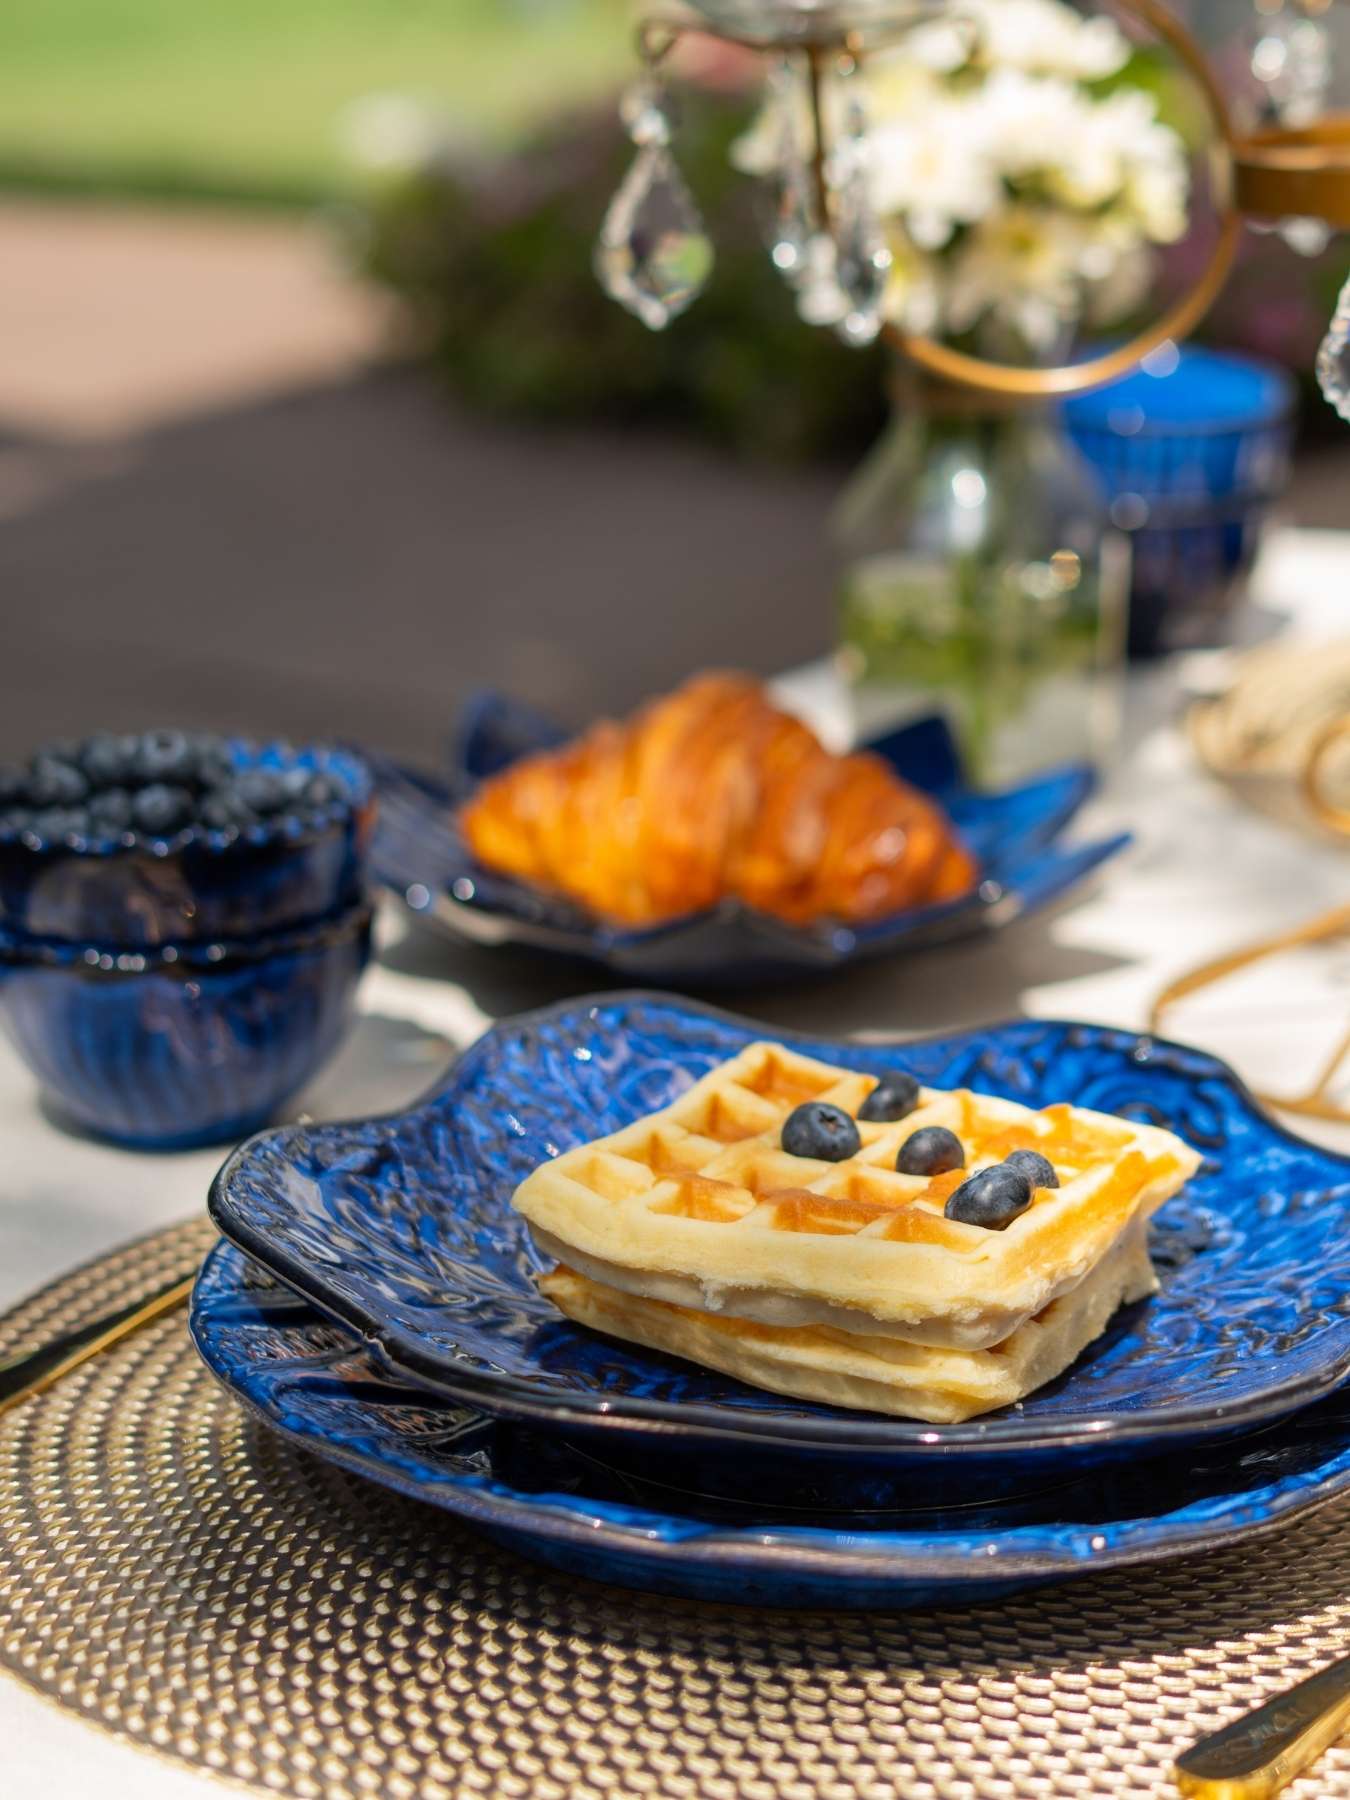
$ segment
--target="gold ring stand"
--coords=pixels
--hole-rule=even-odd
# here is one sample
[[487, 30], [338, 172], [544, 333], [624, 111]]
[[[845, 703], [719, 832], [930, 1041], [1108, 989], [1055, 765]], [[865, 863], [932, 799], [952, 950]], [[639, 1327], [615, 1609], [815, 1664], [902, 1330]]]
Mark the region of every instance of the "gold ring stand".
[[[1161, 0], [1120, 0], [1120, 11], [1140, 21], [1171, 50], [1192, 77], [1204, 101], [1213, 130], [1212, 180], [1219, 216], [1218, 231], [1204, 265], [1189, 287], [1150, 325], [1113, 349], [1072, 364], [1038, 367], [1000, 363], [959, 351], [929, 336], [909, 333], [890, 322], [882, 327], [882, 337], [914, 364], [949, 382], [1016, 399], [1061, 397], [1098, 387], [1126, 373], [1162, 343], [1190, 335], [1225, 285], [1243, 234], [1243, 218], [1233, 204], [1235, 139], [1227, 101], [1198, 43]], [[824, 172], [828, 153], [821, 101], [822, 80], [830, 59], [856, 60], [881, 41], [896, 38], [933, 15], [925, 8], [884, 19], [868, 33], [840, 25], [830, 32], [824, 18], [811, 30], [808, 14], [788, 8], [778, 29], [746, 33], [710, 4], [703, 19], [656, 16], [643, 21], [638, 30], [639, 51], [647, 66], [655, 67], [684, 35], [707, 35], [757, 51], [807, 57], [812, 99], [815, 185], [820, 219], [829, 222], [830, 198]]]
[[1169, 47], [1194, 80], [1209, 113], [1214, 135], [1213, 182], [1220, 213], [1219, 232], [1202, 269], [1188, 289], [1152, 324], [1112, 350], [1073, 364], [1041, 368], [996, 363], [961, 352], [927, 336], [906, 333], [893, 325], [883, 327], [883, 336], [914, 363], [942, 379], [1017, 398], [1060, 397], [1085, 391], [1121, 377], [1166, 340], [1186, 338], [1203, 319], [1226, 283], [1243, 234], [1244, 221], [1233, 205], [1234, 133], [1226, 100], [1196, 40], [1159, 0], [1121, 0], [1120, 11], [1140, 20]]

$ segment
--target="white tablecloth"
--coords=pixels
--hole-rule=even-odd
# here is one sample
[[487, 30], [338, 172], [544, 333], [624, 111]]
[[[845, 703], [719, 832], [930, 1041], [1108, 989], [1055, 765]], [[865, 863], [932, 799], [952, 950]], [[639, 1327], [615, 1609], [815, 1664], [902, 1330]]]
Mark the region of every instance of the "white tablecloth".
[[[1198, 770], [1176, 726], [1187, 685], [1214, 676], [1213, 658], [1193, 658], [1133, 676], [1127, 706], [1128, 755], [1077, 828], [1087, 835], [1129, 826], [1137, 840], [1084, 897], [985, 942], [870, 967], [819, 985], [786, 987], [736, 1003], [772, 1023], [884, 1034], [958, 1027], [1021, 1012], [1139, 1026], [1168, 977], [1208, 956], [1345, 900], [1350, 881], [1346, 852], [1333, 843], [1301, 836], [1250, 811]], [[219, 1152], [153, 1156], [121, 1152], [64, 1134], [39, 1111], [31, 1078], [5, 1045], [0, 1045], [0, 1305], [128, 1238], [199, 1210]], [[338, 1061], [298, 1105], [319, 1116], [364, 1113], [402, 1105], [425, 1088], [451, 1054], [498, 1016], [575, 991], [572, 977], [507, 952], [461, 949], [406, 930], [393, 915], [382, 921], [383, 958], [363, 982], [360, 1023]], [[1324, 953], [1261, 970], [1193, 1004], [1174, 1030], [1234, 1060], [1254, 1083], [1289, 1088], [1330, 1048], [1350, 1003], [1350, 966]], [[0, 1676], [1, 1792], [18, 1800], [206, 1800], [219, 1786], [108, 1739]], [[1285, 533], [1273, 537], [1256, 578], [1248, 635], [1281, 626], [1305, 635], [1350, 634], [1350, 533]], [[782, 685], [794, 702], [823, 722], [838, 717], [838, 695], [824, 665], [790, 676]], [[1327, 1128], [1317, 1134], [1350, 1149], [1350, 1134]]]

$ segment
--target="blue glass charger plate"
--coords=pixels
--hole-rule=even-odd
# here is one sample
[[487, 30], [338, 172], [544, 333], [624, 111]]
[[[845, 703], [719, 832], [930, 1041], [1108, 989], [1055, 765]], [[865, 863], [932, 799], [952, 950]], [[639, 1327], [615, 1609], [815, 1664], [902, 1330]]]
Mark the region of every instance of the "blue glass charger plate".
[[1017, 1479], [1114, 1455], [1134, 1455], [1253, 1427], [1327, 1394], [1350, 1370], [1350, 1161], [1297, 1139], [1266, 1116], [1231, 1071], [1214, 1058], [1165, 1041], [1090, 1025], [1023, 1021], [893, 1046], [778, 1034], [807, 1053], [874, 1073], [899, 1066], [931, 1086], [1006, 1094], [1035, 1108], [1063, 1100], [1167, 1125], [1204, 1153], [1202, 1171], [1157, 1217], [1154, 1248], [1162, 1292], [1121, 1314], [1069, 1372], [1010, 1410], [943, 1428], [783, 1398], [671, 1358], [613, 1342], [560, 1319], [533, 1285], [542, 1262], [509, 1198], [538, 1163], [668, 1104], [694, 1080], [765, 1032], [763, 1027], [689, 1000], [641, 992], [578, 999], [500, 1024], [482, 1036], [422, 1103], [397, 1116], [345, 1123], [299, 1123], [257, 1136], [235, 1151], [214, 1181], [209, 1206], [220, 1230], [287, 1285], [363, 1335], [385, 1364], [438, 1391], [500, 1417], [604, 1443], [606, 1456], [666, 1457], [702, 1488], [722, 1486], [728, 1469], [758, 1480], [774, 1457], [850, 1466], [860, 1494], [873, 1499], [887, 1479]]
[[404, 1383], [374, 1364], [355, 1339], [250, 1265], [237, 1249], [222, 1244], [208, 1256], [194, 1291], [189, 1327], [198, 1350], [219, 1381], [269, 1427], [316, 1455], [448, 1511], [529, 1557], [569, 1572], [632, 1587], [701, 1599], [842, 1610], [977, 1603], [1032, 1585], [1211, 1550], [1279, 1529], [1344, 1492], [1350, 1480], [1350, 1406], [1339, 1396], [1236, 1446], [1221, 1445], [1054, 1487], [1052, 1493], [934, 1512], [912, 1509], [830, 1518], [768, 1497], [737, 1505], [676, 1494], [578, 1455], [556, 1439], [538, 1437]]
[[1004, 793], [978, 793], [965, 785], [949, 729], [938, 716], [923, 720], [868, 745], [906, 780], [939, 800], [980, 863], [981, 879], [971, 895], [853, 927], [833, 923], [796, 927], [732, 901], [652, 927], [633, 929], [607, 924], [564, 898], [489, 870], [474, 858], [456, 825], [455, 812], [479, 782], [526, 754], [553, 747], [567, 734], [526, 707], [489, 693], [470, 704], [454, 737], [445, 776], [422, 773], [373, 757], [380, 811], [371, 853], [375, 878], [419, 915], [459, 937], [490, 945], [515, 943], [591, 961], [628, 979], [698, 985], [744, 983], [786, 973], [838, 968], [864, 957], [948, 941], [1000, 927], [1053, 901], [1130, 841], [1125, 833], [1066, 847], [1057, 838], [1091, 794], [1095, 779], [1088, 765], [1072, 764]]

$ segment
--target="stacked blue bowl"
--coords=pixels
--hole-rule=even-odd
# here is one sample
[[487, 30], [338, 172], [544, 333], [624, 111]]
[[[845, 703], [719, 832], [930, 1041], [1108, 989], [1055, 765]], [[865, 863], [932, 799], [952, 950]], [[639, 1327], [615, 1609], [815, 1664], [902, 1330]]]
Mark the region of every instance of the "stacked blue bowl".
[[216, 827], [195, 819], [160, 837], [143, 830], [81, 830], [55, 812], [0, 815], [0, 1019], [57, 1117], [128, 1147], [169, 1149], [237, 1139], [266, 1123], [335, 1050], [349, 1024], [357, 981], [368, 959], [371, 915], [366, 889], [367, 850], [374, 822], [373, 781], [363, 762], [341, 750], [234, 741], [222, 747], [239, 775], [259, 773], [323, 800]]
[[1146, 656], [1216, 641], [1253, 561], [1271, 508], [1288, 483], [1296, 391], [1290, 375], [1273, 365], [1234, 354], [1166, 343], [1122, 380], [1067, 401], [1064, 416], [1072, 439], [1101, 481], [1114, 523], [1128, 537], [1133, 553], [1128, 642], [1132, 656]]

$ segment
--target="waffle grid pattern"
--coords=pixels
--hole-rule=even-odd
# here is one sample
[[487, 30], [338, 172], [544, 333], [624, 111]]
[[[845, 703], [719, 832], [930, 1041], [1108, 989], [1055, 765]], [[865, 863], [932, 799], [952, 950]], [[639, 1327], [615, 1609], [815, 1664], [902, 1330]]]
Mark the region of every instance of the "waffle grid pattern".
[[[702, 1079], [672, 1106], [604, 1139], [568, 1152], [530, 1180], [574, 1197], [596, 1195], [624, 1210], [755, 1232], [855, 1236], [936, 1246], [962, 1256], [991, 1250], [989, 1231], [943, 1217], [946, 1199], [973, 1169], [997, 1162], [1018, 1146], [1043, 1149], [1055, 1165], [1062, 1186], [1041, 1191], [1016, 1228], [1023, 1237], [1038, 1213], [1059, 1220], [1089, 1208], [1095, 1213], [1127, 1205], [1161, 1170], [1148, 1130], [1062, 1105], [1036, 1113], [1016, 1103], [970, 1092], [923, 1089], [917, 1110], [890, 1125], [858, 1122], [862, 1148], [857, 1155], [837, 1164], [788, 1155], [779, 1147], [783, 1121], [803, 1101], [828, 1101], [853, 1116], [875, 1083], [872, 1077], [816, 1061], [778, 1045], [758, 1042]], [[897, 1173], [896, 1154], [911, 1133], [929, 1125], [953, 1130], [966, 1150], [966, 1168], [929, 1179]], [[521, 1195], [527, 1215], [533, 1217], [527, 1181]], [[544, 1221], [566, 1242], [566, 1229]]]
[[[538, 1571], [433, 1511], [315, 1462], [249, 1422], [196, 1361], [180, 1320], [164, 1320], [0, 1422], [0, 1665], [86, 1722], [174, 1761], [294, 1800], [878, 1800], [1099, 1800], [1170, 1800], [1169, 1762], [1187, 1743], [1345, 1651], [1350, 1633], [1350, 1506], [1339, 1504], [1248, 1550], [1222, 1551], [1136, 1575], [1101, 1576], [968, 1611], [849, 1617], [772, 1613], [652, 1599]], [[0, 1322], [0, 1352], [146, 1292], [207, 1246], [207, 1230], [195, 1223], [73, 1275]], [[1290, 1800], [1350, 1800], [1350, 1749], [1336, 1748], [1286, 1792]]]

